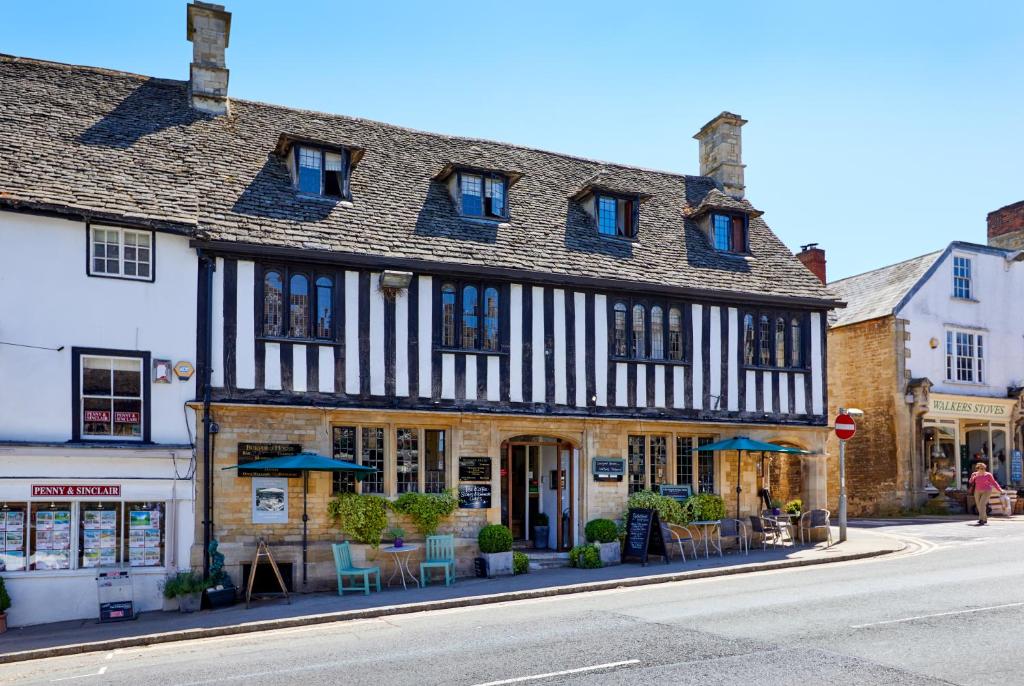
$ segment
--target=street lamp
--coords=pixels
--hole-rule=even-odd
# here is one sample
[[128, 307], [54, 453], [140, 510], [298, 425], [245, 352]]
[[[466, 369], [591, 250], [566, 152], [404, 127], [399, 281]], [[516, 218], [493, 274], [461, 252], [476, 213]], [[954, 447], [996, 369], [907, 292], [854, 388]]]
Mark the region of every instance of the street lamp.
[[[845, 448], [846, 440], [840, 439], [839, 444], [840, 495], [839, 506], [839, 542], [845, 542], [847, 539], [847, 499], [845, 469]], [[839, 415], [848, 415], [855, 420], [862, 418], [865, 412], [857, 408], [847, 408], [839, 407]]]

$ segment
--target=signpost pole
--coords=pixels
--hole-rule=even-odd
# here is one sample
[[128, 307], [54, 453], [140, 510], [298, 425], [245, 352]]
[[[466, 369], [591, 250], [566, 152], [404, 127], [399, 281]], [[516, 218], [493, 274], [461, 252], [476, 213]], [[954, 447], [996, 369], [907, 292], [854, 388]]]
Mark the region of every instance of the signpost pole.
[[839, 440], [839, 460], [840, 482], [839, 511], [839, 542], [845, 542], [847, 539], [847, 498], [845, 472], [845, 456], [846, 440]]

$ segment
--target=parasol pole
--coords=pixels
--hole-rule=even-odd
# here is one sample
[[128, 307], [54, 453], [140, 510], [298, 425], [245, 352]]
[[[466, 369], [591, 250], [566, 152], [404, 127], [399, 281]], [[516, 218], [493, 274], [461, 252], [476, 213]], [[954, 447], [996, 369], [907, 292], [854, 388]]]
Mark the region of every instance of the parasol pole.
[[308, 523], [307, 504], [308, 480], [309, 470], [303, 470], [303, 513], [302, 517], [303, 525], [302, 555], [303, 571], [303, 585], [307, 585], [307, 533]]
[[742, 451], [737, 449], [737, 474], [736, 497], [736, 519], [740, 521], [740, 495], [742, 490], [741, 485], [741, 459]]

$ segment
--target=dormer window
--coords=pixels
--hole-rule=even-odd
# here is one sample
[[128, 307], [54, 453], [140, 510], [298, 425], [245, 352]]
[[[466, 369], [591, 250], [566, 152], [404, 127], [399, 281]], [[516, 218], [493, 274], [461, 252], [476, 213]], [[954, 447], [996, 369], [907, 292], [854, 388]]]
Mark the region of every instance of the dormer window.
[[634, 200], [606, 195], [599, 195], [597, 199], [597, 221], [599, 233], [603, 235], [630, 238], [635, 237], [636, 233], [635, 227], [637, 223], [635, 213], [636, 204]]
[[715, 249], [721, 252], [742, 253], [748, 252], [747, 229], [746, 217], [739, 215], [733, 215], [714, 213], [712, 217], [712, 233], [711, 238]]
[[460, 172], [458, 176], [461, 202], [461, 213], [467, 216], [494, 219], [503, 219], [507, 217], [506, 199], [506, 178], [497, 174], [488, 175], [465, 172]]
[[297, 146], [296, 165], [297, 184], [299, 192], [337, 198], [348, 198], [347, 155], [346, 150], [333, 150], [305, 145]]

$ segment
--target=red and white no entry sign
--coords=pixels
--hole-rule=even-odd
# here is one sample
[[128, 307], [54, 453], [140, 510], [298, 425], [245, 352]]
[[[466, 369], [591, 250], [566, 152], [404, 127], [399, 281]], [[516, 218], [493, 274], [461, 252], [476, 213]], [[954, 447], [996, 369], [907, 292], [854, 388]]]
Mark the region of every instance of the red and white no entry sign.
[[835, 419], [834, 424], [836, 436], [841, 440], [849, 440], [856, 434], [856, 425], [852, 417], [847, 414], [838, 414]]

